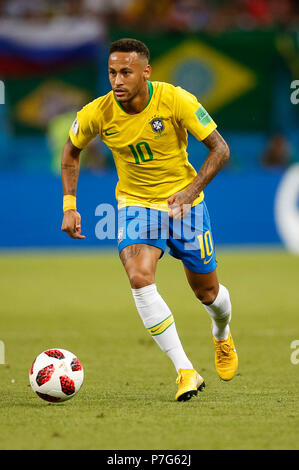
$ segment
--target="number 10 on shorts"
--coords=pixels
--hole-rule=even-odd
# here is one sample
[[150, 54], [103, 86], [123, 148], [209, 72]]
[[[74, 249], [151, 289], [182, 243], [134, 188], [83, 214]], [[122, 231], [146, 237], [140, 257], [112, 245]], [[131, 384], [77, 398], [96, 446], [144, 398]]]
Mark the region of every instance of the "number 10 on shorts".
[[211, 255], [213, 252], [213, 244], [211, 235], [210, 231], [206, 231], [203, 236], [203, 234], [198, 235], [199, 244], [201, 252], [201, 257], [202, 259], [206, 257], [207, 256], [211, 256]]

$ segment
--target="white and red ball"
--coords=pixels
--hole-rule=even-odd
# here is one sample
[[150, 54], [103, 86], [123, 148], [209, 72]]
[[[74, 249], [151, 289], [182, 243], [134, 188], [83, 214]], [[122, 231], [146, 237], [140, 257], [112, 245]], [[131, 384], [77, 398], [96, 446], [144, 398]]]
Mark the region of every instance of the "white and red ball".
[[82, 365], [77, 357], [72, 353], [64, 349], [58, 348], [52, 348], [44, 351], [36, 357], [29, 371], [29, 378], [30, 384], [33, 390], [40, 398], [53, 403], [67, 400], [73, 397], [80, 390], [84, 377], [84, 373]]

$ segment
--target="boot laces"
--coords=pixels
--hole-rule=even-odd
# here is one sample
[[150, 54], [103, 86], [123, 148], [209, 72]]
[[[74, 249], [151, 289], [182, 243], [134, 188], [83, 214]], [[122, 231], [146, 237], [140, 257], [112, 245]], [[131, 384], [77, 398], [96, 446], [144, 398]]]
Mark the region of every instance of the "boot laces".
[[227, 363], [229, 362], [229, 359], [232, 347], [227, 343], [218, 343], [220, 344], [216, 344], [216, 353], [218, 362]]

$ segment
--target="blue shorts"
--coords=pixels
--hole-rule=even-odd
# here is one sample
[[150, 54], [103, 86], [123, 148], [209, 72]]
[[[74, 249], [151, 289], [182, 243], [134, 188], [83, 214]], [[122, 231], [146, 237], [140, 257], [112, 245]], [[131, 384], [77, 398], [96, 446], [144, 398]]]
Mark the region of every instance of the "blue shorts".
[[209, 215], [205, 202], [203, 201], [190, 209], [192, 210], [181, 219], [175, 220], [169, 217], [167, 212], [135, 206], [129, 206], [119, 210], [118, 219], [118, 247], [119, 253], [127, 246], [134, 244], [146, 244], [158, 247], [162, 250], [161, 257], [168, 246], [169, 248], [169, 253], [174, 257], [181, 260], [188, 269], [196, 273], [209, 273], [216, 269], [217, 265]]

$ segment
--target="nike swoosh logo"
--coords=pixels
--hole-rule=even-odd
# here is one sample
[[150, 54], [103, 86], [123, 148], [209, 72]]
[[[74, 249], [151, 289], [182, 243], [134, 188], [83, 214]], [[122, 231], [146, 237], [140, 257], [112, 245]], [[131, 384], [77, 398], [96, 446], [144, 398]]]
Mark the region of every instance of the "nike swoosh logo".
[[204, 264], [208, 264], [210, 262], [213, 257], [212, 255], [211, 258], [208, 260], [204, 260]]
[[118, 133], [118, 131], [114, 132], [110, 132], [106, 131], [105, 133], [104, 131], [105, 136], [110, 136]]

